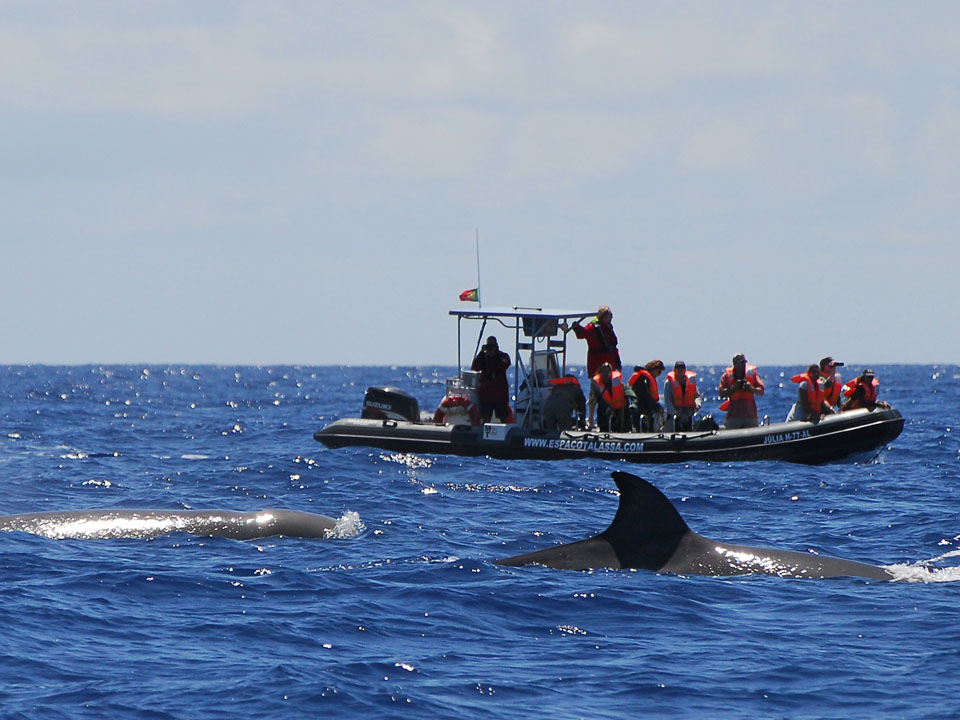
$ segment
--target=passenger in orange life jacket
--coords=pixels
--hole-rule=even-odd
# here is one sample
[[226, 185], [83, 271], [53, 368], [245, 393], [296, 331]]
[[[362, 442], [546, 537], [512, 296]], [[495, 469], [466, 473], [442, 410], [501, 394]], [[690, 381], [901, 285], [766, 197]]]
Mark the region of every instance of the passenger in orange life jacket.
[[891, 406], [887, 403], [877, 399], [879, 388], [879, 384], [872, 369], [865, 369], [861, 376], [847, 383], [844, 387], [844, 395], [847, 399], [841, 410], [845, 411], [860, 408], [872, 410], [877, 407], [886, 408]]
[[723, 428], [730, 429], [757, 427], [759, 422], [755, 396], [763, 396], [765, 387], [758, 374], [756, 367], [747, 365], [745, 357], [741, 352], [732, 358], [732, 366], [727, 368], [721, 378], [718, 393], [720, 397], [726, 399], [719, 409], [727, 411]]
[[841, 376], [836, 372], [836, 368], [845, 366], [843, 362], [834, 361], [832, 357], [828, 356], [820, 360], [819, 367], [821, 379], [820, 382], [824, 392], [824, 400], [833, 408], [838, 408], [842, 396], [843, 384]]
[[603, 363], [591, 383], [591, 395], [596, 403], [597, 418], [599, 429], [603, 432], [621, 432], [629, 430], [627, 401], [620, 371], [614, 370], [610, 363]]
[[685, 362], [681, 360], [676, 362], [674, 368], [667, 376], [664, 386], [663, 393], [667, 419], [666, 430], [687, 431], [692, 430], [692, 423], [693, 417], [699, 410], [703, 401], [696, 384], [696, 373], [686, 370]]
[[665, 417], [665, 412], [661, 403], [657, 380], [665, 368], [664, 364], [659, 358], [649, 362], [644, 366], [634, 366], [634, 372], [627, 384], [626, 393], [629, 405], [633, 428], [640, 432], [655, 432], [661, 430]]
[[825, 393], [820, 381], [820, 365], [810, 365], [806, 373], [793, 376], [792, 381], [799, 383], [798, 396], [797, 402], [792, 407], [786, 418], [786, 423], [794, 420], [818, 422], [824, 414], [832, 414], [835, 410], [825, 401]]

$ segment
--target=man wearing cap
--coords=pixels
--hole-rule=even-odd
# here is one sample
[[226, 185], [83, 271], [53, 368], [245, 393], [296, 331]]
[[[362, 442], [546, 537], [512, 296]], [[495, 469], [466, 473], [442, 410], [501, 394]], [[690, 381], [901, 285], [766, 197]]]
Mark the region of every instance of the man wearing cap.
[[765, 386], [759, 376], [755, 366], [747, 365], [744, 354], [739, 353], [732, 357], [732, 366], [727, 368], [721, 378], [717, 394], [726, 401], [719, 408], [727, 412], [723, 428], [733, 429], [757, 427], [759, 423], [758, 413], [755, 396], [762, 396], [765, 391]]
[[841, 410], [851, 410], [861, 408], [872, 410], [878, 407], [886, 408], [890, 407], [888, 403], [877, 399], [879, 384], [872, 369], [864, 369], [860, 376], [844, 385], [844, 396], [848, 399]]
[[484, 346], [471, 364], [471, 369], [480, 373], [478, 385], [478, 400], [481, 417], [485, 423], [490, 422], [494, 412], [501, 423], [507, 422], [511, 414], [509, 403], [509, 387], [507, 371], [511, 363], [509, 355], [499, 350], [496, 336], [489, 336]]
[[832, 357], [828, 356], [820, 360], [819, 364], [820, 374], [820, 381], [824, 394], [824, 400], [830, 407], [835, 409], [838, 407], [842, 393], [843, 385], [841, 376], [837, 373], [836, 368], [845, 366], [843, 362], [835, 361]]

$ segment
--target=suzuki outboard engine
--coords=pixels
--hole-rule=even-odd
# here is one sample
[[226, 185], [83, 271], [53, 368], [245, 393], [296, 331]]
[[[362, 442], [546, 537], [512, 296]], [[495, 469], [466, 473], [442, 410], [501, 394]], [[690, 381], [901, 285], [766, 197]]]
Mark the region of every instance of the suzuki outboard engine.
[[418, 401], [411, 395], [395, 387], [368, 387], [365, 393], [362, 410], [361, 418], [372, 419], [384, 419], [414, 422], [420, 422], [420, 413]]

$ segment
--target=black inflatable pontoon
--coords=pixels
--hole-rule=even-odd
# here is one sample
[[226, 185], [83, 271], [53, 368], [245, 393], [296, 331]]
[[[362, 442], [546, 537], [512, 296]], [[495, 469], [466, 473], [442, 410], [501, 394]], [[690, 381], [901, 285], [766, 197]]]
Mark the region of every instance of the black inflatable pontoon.
[[549, 381], [563, 375], [567, 367], [567, 320], [587, 318], [591, 313], [518, 307], [502, 309], [451, 310], [458, 321], [458, 376], [447, 380], [446, 399], [468, 403], [476, 397], [477, 374], [463, 369], [460, 358], [462, 320], [482, 320], [473, 358], [490, 324], [498, 325], [513, 336], [514, 356], [512, 367], [516, 423], [505, 424], [491, 423], [472, 427], [470, 415], [449, 413], [444, 417], [422, 416], [416, 398], [394, 387], [368, 387], [360, 418], [341, 419], [315, 433], [314, 438], [328, 447], [367, 446], [407, 453], [485, 456], [506, 459], [572, 459], [589, 457], [645, 463], [779, 460], [811, 464], [874, 456], [901, 433], [905, 421], [898, 411], [889, 407], [857, 410], [826, 416], [818, 423], [804, 422], [772, 423], [741, 430], [707, 429], [693, 432], [613, 433], [573, 430], [563, 431], [543, 429], [543, 412], [552, 388]]
[[810, 464], [820, 464], [855, 456], [865, 459], [874, 456], [901, 433], [905, 420], [894, 408], [878, 408], [871, 411], [860, 409], [827, 416], [817, 424], [806, 422], [773, 423], [750, 429], [673, 433], [603, 433], [580, 431], [549, 431], [523, 428], [517, 425], [489, 424], [479, 427], [379, 419], [341, 419], [315, 433], [314, 438], [328, 447], [367, 446], [407, 453], [482, 456], [506, 459], [539, 459], [554, 460], [592, 457], [641, 463], [659, 463], [701, 461], [747, 461], [778, 460]]

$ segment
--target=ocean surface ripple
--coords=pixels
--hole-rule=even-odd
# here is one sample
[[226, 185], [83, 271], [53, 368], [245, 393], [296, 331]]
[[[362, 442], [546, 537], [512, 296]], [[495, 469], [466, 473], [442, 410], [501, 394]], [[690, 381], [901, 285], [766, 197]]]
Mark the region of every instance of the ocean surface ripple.
[[[91, 508], [223, 509], [253, 511], [275, 506], [340, 518], [335, 540], [271, 538], [247, 541], [174, 534], [149, 539], [57, 540], [16, 532], [0, 533], [0, 639], [0, 717], [13, 718], [345, 717], [536, 716], [607, 718], [665, 715], [675, 718], [955, 717], [957, 676], [960, 671], [960, 367], [878, 366], [882, 395], [907, 418], [905, 432], [872, 462], [811, 467], [774, 463], [643, 466], [597, 461], [513, 461], [394, 453], [370, 448], [325, 449], [312, 439], [313, 431], [340, 417], [356, 416], [367, 385], [394, 385], [417, 396], [423, 410], [434, 410], [452, 368], [408, 367], [15, 366], [0, 368], [0, 471], [5, 489], [0, 514]], [[730, 542], [819, 552], [889, 567], [902, 582], [671, 576], [642, 571], [573, 572], [496, 566], [491, 560], [585, 537], [606, 528], [617, 508], [614, 469], [633, 471], [660, 486], [698, 533]], [[789, 378], [798, 368], [760, 368], [769, 390], [759, 406], [776, 421], [785, 417], [796, 391]], [[722, 368], [697, 368], [703, 386], [715, 385]]]

